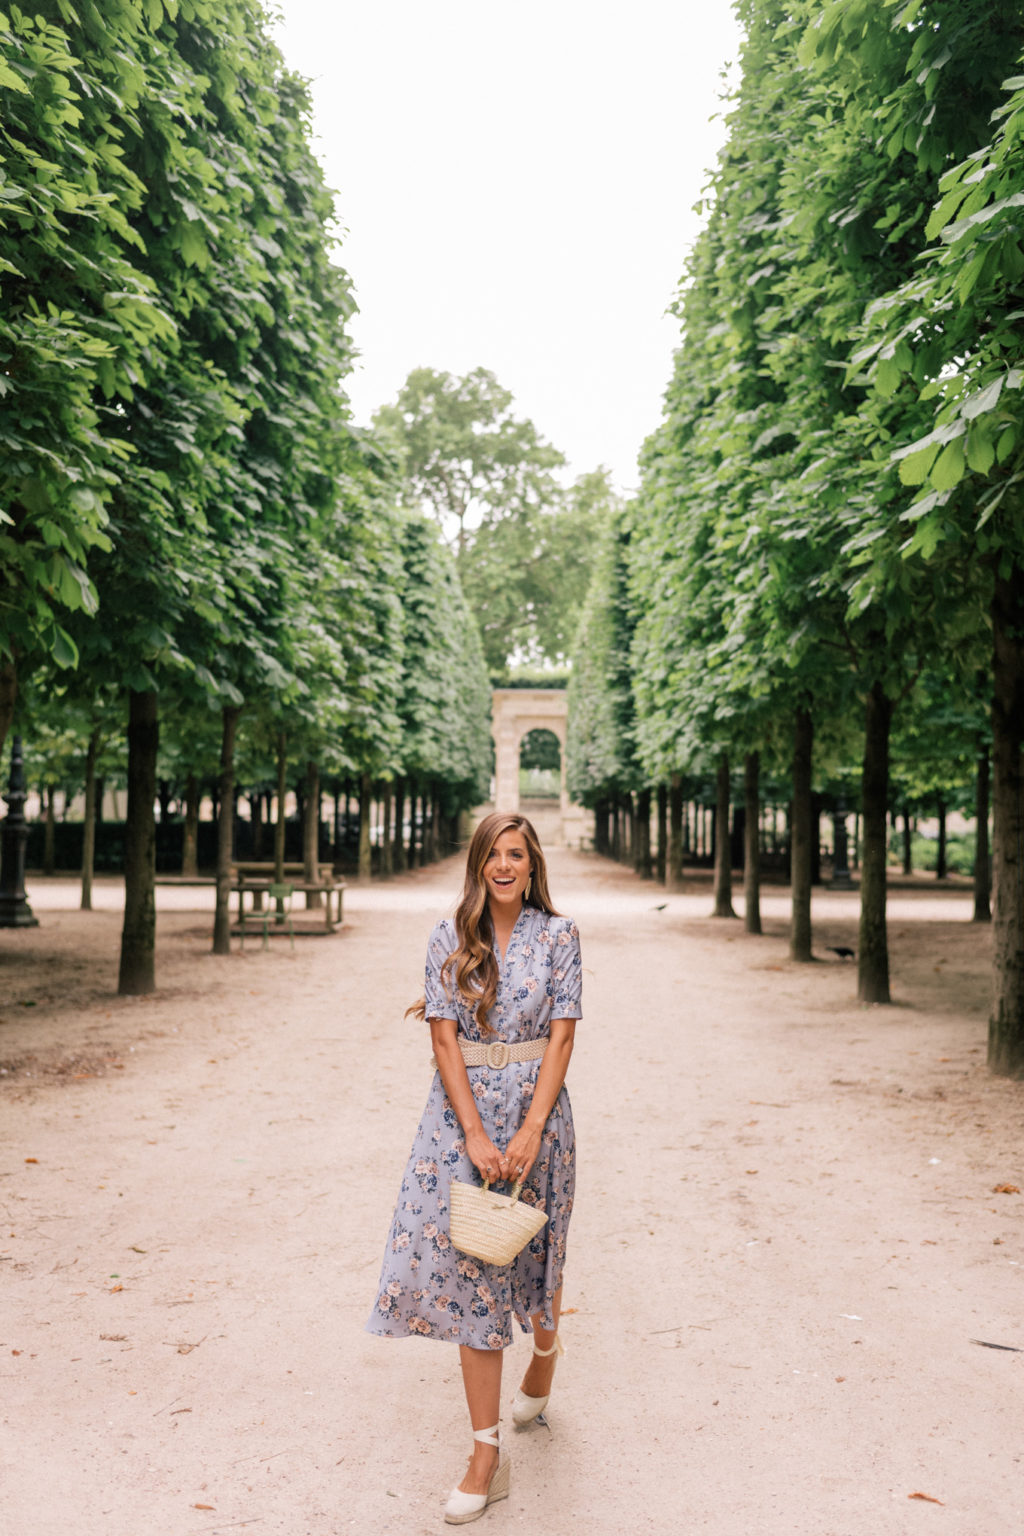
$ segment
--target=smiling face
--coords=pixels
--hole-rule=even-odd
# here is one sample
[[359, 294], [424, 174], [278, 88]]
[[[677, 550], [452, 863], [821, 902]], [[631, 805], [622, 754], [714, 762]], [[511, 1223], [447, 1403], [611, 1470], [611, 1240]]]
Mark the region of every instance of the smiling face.
[[517, 910], [521, 907], [526, 884], [532, 873], [532, 866], [525, 839], [521, 831], [509, 828], [499, 835], [486, 858], [482, 872], [491, 909]]

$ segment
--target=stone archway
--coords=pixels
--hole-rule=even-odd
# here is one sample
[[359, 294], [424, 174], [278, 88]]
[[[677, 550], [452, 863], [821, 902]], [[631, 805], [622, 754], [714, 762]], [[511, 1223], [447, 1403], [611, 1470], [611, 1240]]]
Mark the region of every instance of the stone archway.
[[495, 807], [501, 811], [516, 812], [520, 806], [519, 783], [520, 748], [523, 738], [533, 729], [549, 730], [558, 740], [560, 752], [559, 842], [567, 844], [580, 843], [585, 813], [570, 803], [566, 783], [567, 697], [565, 689], [496, 689], [492, 696], [492, 729], [495, 745]]

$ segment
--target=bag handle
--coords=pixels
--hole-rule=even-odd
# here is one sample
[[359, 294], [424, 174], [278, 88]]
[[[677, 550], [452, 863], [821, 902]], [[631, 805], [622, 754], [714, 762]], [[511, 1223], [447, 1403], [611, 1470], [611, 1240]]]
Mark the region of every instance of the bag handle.
[[[514, 1204], [519, 1200], [522, 1185], [522, 1180], [520, 1179], [514, 1182], [511, 1194], [511, 1199]], [[490, 1188], [491, 1182], [489, 1178], [484, 1177], [483, 1184], [483, 1188], [486, 1193]], [[497, 1181], [501, 1183], [507, 1181]]]

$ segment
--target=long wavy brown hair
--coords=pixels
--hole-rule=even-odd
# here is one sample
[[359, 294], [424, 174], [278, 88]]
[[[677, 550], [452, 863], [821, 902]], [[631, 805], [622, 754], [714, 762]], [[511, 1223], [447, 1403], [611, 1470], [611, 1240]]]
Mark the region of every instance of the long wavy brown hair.
[[[526, 817], [513, 813], [493, 812], [484, 818], [475, 830], [468, 849], [464, 888], [454, 916], [458, 944], [442, 965], [442, 981], [449, 992], [454, 987], [468, 1004], [474, 1007], [476, 1021], [484, 1033], [494, 1033], [486, 1015], [496, 1002], [499, 980], [499, 966], [493, 951], [494, 935], [483, 872], [487, 859], [499, 837], [507, 831], [521, 832], [531, 863], [531, 887], [522, 904], [553, 916], [558, 914], [551, 901], [548, 888], [546, 863], [535, 828]], [[409, 1011], [421, 1018], [425, 1017], [425, 1000], [421, 998]]]

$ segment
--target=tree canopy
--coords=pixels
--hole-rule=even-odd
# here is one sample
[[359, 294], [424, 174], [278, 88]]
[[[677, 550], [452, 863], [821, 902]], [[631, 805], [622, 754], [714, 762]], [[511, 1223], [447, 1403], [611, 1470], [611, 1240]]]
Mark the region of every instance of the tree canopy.
[[597, 468], [564, 488], [555, 474], [565, 463], [563, 455], [543, 440], [532, 421], [515, 416], [513, 397], [488, 370], [480, 368], [463, 378], [421, 367], [411, 373], [394, 403], [380, 407], [374, 418], [375, 429], [396, 456], [403, 504], [434, 516], [455, 556], [459, 578], [479, 626], [490, 673], [500, 676], [510, 664], [557, 664], [569, 654], [589, 576], [592, 551], [616, 499], [607, 470]]

